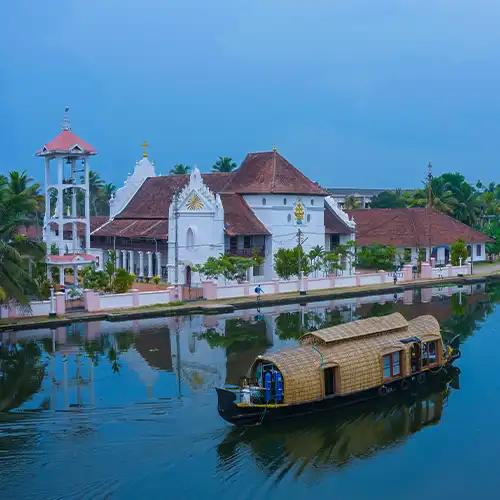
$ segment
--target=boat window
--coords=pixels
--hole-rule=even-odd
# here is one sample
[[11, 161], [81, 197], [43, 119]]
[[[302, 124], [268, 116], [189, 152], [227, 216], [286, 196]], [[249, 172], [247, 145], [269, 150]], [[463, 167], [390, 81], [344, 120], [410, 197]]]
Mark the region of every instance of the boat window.
[[423, 343], [422, 351], [422, 355], [423, 365], [426, 366], [431, 365], [437, 362], [437, 341], [432, 341]]
[[401, 375], [400, 358], [400, 350], [383, 356], [383, 374], [385, 379], [392, 378]]
[[335, 394], [335, 367], [328, 367], [323, 370], [324, 372], [324, 382], [325, 396], [327, 396]]

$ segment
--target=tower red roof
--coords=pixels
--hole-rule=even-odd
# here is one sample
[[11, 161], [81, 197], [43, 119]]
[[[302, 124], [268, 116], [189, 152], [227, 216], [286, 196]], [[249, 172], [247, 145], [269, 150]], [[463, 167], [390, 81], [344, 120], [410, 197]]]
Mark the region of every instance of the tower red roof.
[[66, 153], [83, 154], [92, 155], [97, 153], [94, 147], [81, 139], [70, 130], [64, 129], [56, 137], [46, 144], [36, 153], [38, 156], [42, 156], [57, 153]]

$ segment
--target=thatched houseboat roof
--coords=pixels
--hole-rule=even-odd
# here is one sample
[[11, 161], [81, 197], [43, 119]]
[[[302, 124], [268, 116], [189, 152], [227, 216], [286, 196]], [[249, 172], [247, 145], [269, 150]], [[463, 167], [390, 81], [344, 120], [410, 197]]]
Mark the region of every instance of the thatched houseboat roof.
[[363, 390], [380, 385], [382, 377], [382, 358], [384, 354], [397, 351], [407, 352], [414, 336], [424, 342], [441, 339], [439, 323], [433, 316], [421, 316], [408, 322], [399, 312], [387, 316], [365, 319], [312, 332], [303, 336], [299, 347], [259, 356], [254, 363], [263, 362], [273, 363], [282, 373], [285, 386], [285, 403], [295, 403], [314, 400], [322, 397], [323, 391], [321, 370], [328, 367], [339, 367], [340, 393], [344, 394]]

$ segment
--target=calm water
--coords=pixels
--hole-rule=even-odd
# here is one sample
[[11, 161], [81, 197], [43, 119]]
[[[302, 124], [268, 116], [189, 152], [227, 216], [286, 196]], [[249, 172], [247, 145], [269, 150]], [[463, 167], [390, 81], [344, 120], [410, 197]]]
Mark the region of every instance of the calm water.
[[[343, 499], [499, 498], [500, 402], [499, 353], [500, 285], [476, 285], [459, 289], [455, 287], [409, 291], [397, 296], [385, 295], [243, 311], [225, 315], [151, 319], [118, 323], [83, 323], [53, 330], [35, 330], [0, 335], [0, 498], [283, 498], [304, 498], [314, 495]], [[368, 316], [401, 311], [408, 318], [431, 312], [440, 320], [446, 339], [460, 334], [462, 357], [457, 363], [461, 373], [446, 386], [430, 388], [421, 394], [405, 394], [327, 414], [245, 429], [231, 427], [217, 415], [214, 386], [237, 381], [257, 354], [295, 344], [301, 332]]]

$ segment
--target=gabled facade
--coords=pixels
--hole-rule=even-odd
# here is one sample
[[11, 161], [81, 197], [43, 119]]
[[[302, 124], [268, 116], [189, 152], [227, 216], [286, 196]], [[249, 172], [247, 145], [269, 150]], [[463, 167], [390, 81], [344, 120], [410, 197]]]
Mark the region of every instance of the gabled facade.
[[92, 233], [94, 247], [119, 250], [121, 265], [140, 277], [159, 275], [170, 282], [190, 285], [200, 282], [200, 277], [193, 272], [193, 266], [224, 253], [243, 256], [251, 256], [256, 253], [264, 257], [264, 264], [251, 270], [249, 279], [263, 280], [276, 278], [273, 267], [274, 255], [279, 248], [296, 247], [299, 229], [305, 252], [318, 245], [329, 250], [336, 244], [354, 239], [355, 224], [328, 197], [328, 193], [305, 176], [276, 151], [248, 154], [240, 168], [231, 173], [217, 173], [201, 174], [196, 167], [190, 175], [157, 176], [147, 157], [137, 163], [133, 173], [111, 201], [111, 219]]

